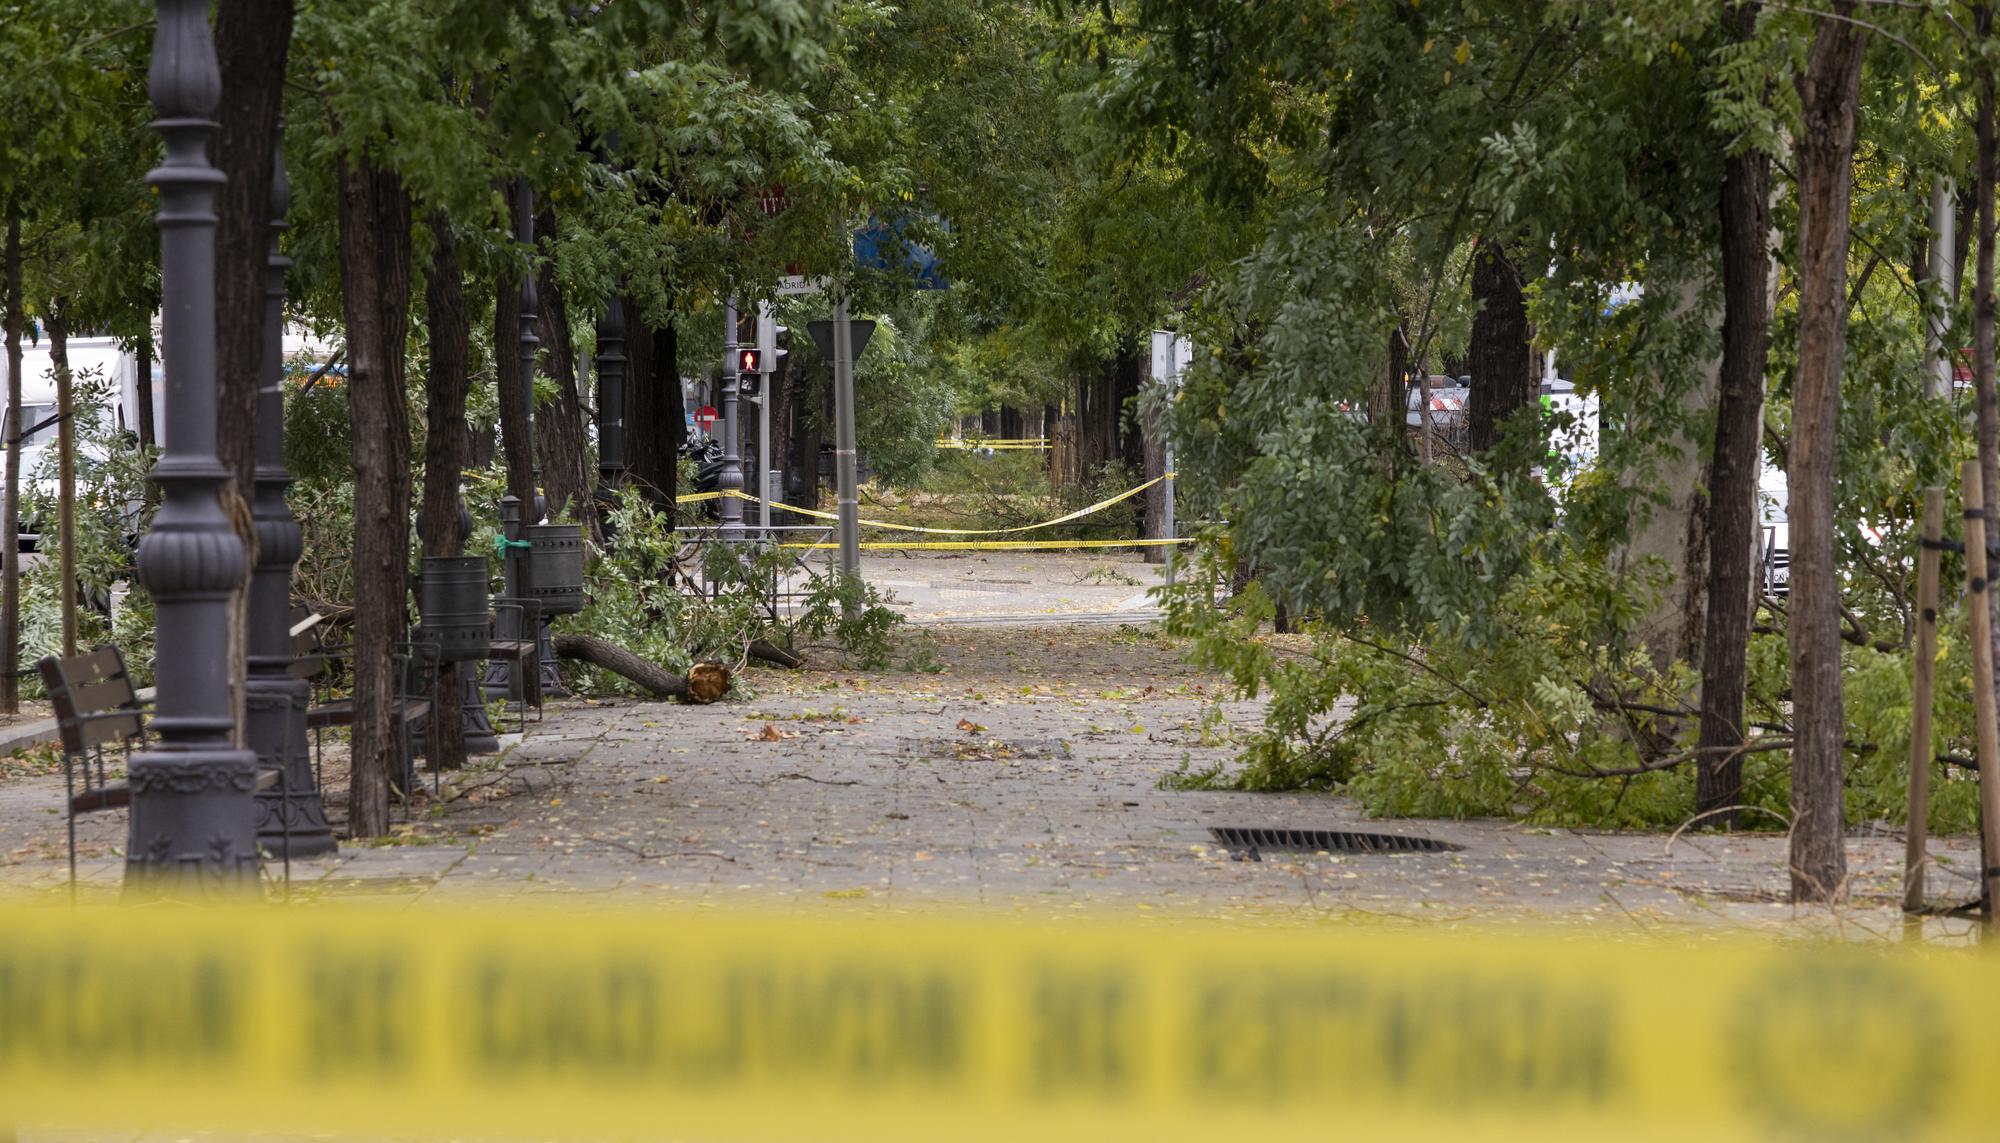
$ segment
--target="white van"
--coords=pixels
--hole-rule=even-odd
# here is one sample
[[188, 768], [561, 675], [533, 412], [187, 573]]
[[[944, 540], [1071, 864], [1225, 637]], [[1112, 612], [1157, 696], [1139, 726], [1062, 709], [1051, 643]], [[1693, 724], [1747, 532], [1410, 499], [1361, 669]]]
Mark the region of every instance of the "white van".
[[[56, 379], [50, 344], [45, 334], [25, 339], [22, 346], [21, 472], [24, 492], [44, 469], [44, 459], [54, 451], [58, 435]], [[107, 397], [113, 407], [103, 411], [118, 431], [136, 433], [140, 394], [136, 354], [109, 336], [70, 336], [67, 347], [72, 375], [80, 379], [103, 379], [112, 383]], [[156, 429], [163, 411], [164, 375], [156, 363], [148, 396], [153, 401]], [[23, 515], [19, 539], [24, 549], [33, 550], [40, 541], [38, 523]], [[0, 352], [0, 400], [4, 400], [12, 381], [7, 372], [5, 354]], [[56, 491], [45, 478], [34, 486], [46, 496]], [[90, 390], [80, 384], [74, 391], [80, 395]]]

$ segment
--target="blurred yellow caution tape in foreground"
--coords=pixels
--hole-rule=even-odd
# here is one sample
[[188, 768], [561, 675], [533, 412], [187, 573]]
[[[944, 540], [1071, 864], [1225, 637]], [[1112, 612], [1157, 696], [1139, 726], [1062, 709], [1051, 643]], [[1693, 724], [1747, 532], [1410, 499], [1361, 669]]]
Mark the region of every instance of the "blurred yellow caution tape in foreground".
[[167, 1131], [385, 1132], [408, 1138], [624, 1136], [889, 1142], [1341, 1138], [1358, 1128], [1436, 1137], [1861, 1138], [1992, 1134], [1986, 1084], [2000, 1069], [2000, 964], [1974, 954], [1707, 944], [1678, 946], [1436, 930], [1401, 932], [923, 918], [807, 919], [707, 913], [585, 914], [251, 908], [213, 911], [0, 911], [0, 1126]]

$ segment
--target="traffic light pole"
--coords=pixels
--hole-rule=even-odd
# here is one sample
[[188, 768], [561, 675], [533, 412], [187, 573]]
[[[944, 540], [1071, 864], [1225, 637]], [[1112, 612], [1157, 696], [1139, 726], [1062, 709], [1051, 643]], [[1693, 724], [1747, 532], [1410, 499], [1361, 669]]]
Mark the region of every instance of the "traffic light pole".
[[771, 538], [772, 518], [771, 457], [771, 387], [776, 361], [774, 326], [775, 319], [770, 303], [762, 301], [759, 305], [758, 338], [758, 384], [759, 388], [757, 486], [759, 501], [759, 528], [767, 541]]
[[859, 578], [857, 462], [853, 375], [852, 333], [848, 301], [844, 293], [835, 302], [833, 313], [834, 385], [835, 390], [837, 507], [840, 567], [843, 578]]
[[718, 475], [719, 509], [722, 535], [726, 539], [739, 539], [742, 532], [742, 501], [735, 496], [744, 488], [739, 436], [738, 309], [732, 297], [725, 304], [725, 331], [724, 354], [720, 379], [721, 412], [723, 421], [723, 465]]

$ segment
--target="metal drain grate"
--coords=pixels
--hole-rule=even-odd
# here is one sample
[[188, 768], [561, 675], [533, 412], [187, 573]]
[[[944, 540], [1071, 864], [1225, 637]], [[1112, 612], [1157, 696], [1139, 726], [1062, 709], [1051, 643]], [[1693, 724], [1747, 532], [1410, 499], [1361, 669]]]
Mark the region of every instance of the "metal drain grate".
[[1400, 835], [1364, 832], [1278, 828], [1211, 827], [1209, 832], [1220, 843], [1244, 859], [1257, 861], [1264, 850], [1316, 853], [1320, 852], [1366, 854], [1458, 851], [1464, 847], [1438, 839], [1419, 835]]

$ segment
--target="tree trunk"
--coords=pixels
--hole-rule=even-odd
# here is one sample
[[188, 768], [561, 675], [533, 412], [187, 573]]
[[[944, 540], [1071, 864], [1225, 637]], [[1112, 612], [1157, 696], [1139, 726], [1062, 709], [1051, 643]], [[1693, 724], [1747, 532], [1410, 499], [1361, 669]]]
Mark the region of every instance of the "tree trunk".
[[1010, 440], [1021, 440], [1027, 437], [1023, 416], [1020, 410], [1011, 406], [1003, 405], [1000, 409], [1000, 438]]
[[686, 699], [690, 695], [687, 677], [673, 674], [634, 653], [603, 639], [585, 635], [560, 633], [553, 636], [553, 648], [558, 657], [589, 662], [639, 685], [657, 697]]
[[[149, 450], [158, 445], [153, 386], [154, 349], [149, 325], [147, 334], [139, 339], [136, 351], [136, 430], [141, 450]], [[160, 490], [157, 484], [147, 481], [144, 494], [144, 503], [149, 508], [158, 507]]]
[[[420, 514], [422, 554], [431, 558], [462, 554], [460, 483], [469, 434], [464, 420], [470, 384], [470, 324], [462, 269], [457, 259], [451, 227], [441, 214], [433, 214], [429, 221], [434, 242], [432, 266], [426, 282], [429, 353], [429, 371], [426, 377], [426, 424], [423, 495]], [[442, 663], [432, 692], [432, 716], [427, 719], [426, 755], [435, 768], [458, 768], [465, 763], [463, 723], [457, 716], [461, 686], [458, 662]]]
[[645, 324], [637, 303], [629, 297], [623, 300], [627, 317], [626, 368], [623, 415], [625, 426], [626, 486], [650, 497], [657, 496], [653, 455], [655, 444], [656, 397], [653, 384], [653, 330]]
[[507, 493], [520, 500], [524, 520], [531, 520], [534, 501], [534, 460], [528, 448], [529, 423], [527, 417], [529, 395], [523, 389], [530, 381], [522, 376], [519, 351], [520, 300], [518, 290], [501, 281], [496, 287], [495, 318], [495, 370], [501, 441], [505, 463]]
[[410, 200], [398, 176], [376, 167], [367, 156], [343, 152], [338, 161], [339, 255], [348, 338], [349, 408], [355, 488], [352, 772], [349, 799], [351, 836], [363, 839], [387, 833], [390, 768], [399, 751], [390, 711], [396, 686], [393, 652], [404, 636], [408, 531], [410, 441], [403, 373], [409, 294]]
[[[1761, 464], [1762, 412], [1769, 335], [1770, 219], [1770, 156], [1753, 149], [1726, 158], [1721, 198], [1724, 311], [1716, 429], [1709, 474], [1709, 574], [1703, 652], [1696, 811], [1711, 825], [1729, 829], [1737, 823], [1733, 808], [1742, 800], [1742, 756], [1721, 753], [1745, 743], [1744, 710], [1747, 646], [1755, 610], [1758, 531], [1757, 497]], [[1759, 5], [1749, 2], [1730, 10], [1736, 39], [1747, 42], [1755, 33]]]
[[1370, 395], [1368, 410], [1371, 423], [1386, 427], [1386, 435], [1398, 444], [1406, 439], [1404, 424], [1406, 415], [1408, 375], [1410, 371], [1410, 346], [1403, 327], [1399, 324], [1391, 334], [1388, 347], [1388, 367], [1381, 383]]
[[[805, 440], [808, 436], [805, 407], [810, 391], [806, 381], [806, 371], [794, 356], [784, 371], [784, 382], [775, 395], [771, 421], [773, 435], [772, 456], [783, 473], [781, 491], [786, 502], [803, 507], [816, 507], [816, 500], [809, 499], [811, 483], [805, 475]], [[811, 441], [812, 456], [816, 462], [817, 438]]]
[[[1994, 504], [2000, 496], [2000, 390], [1996, 390], [1995, 335], [1995, 230], [1994, 195], [2000, 176], [2000, 156], [1996, 156], [1994, 79], [1990, 67], [1979, 71], [1976, 118], [1977, 148], [1975, 187], [1977, 225], [1972, 335], [1972, 369], [1977, 421], [1976, 435], [1987, 524], [1985, 533], [1990, 551], [1996, 534]], [[1993, 7], [1984, 2], [1974, 9], [1976, 37], [1984, 43], [1993, 32]], [[2000, 594], [1990, 590], [1985, 593], [1990, 609]], [[1991, 864], [1994, 855], [1985, 853], [1982, 845], [1982, 868]], [[1995, 645], [2000, 647], [2000, 626], [1991, 633]], [[1996, 903], [1986, 902], [1987, 912], [1992, 913]]]
[[577, 365], [565, 297], [554, 275], [555, 218], [546, 211], [535, 223], [547, 256], [540, 265], [538, 288], [540, 303], [536, 333], [541, 338], [543, 371], [557, 383], [554, 401], [537, 405], [535, 416], [535, 441], [543, 475], [543, 489], [551, 519], [573, 510], [575, 519], [583, 524], [592, 539], [600, 544], [602, 539], [590, 493], [591, 484], [582, 403], [578, 386]]
[[[1522, 275], [1500, 243], [1482, 238], [1474, 254], [1471, 281], [1472, 296], [1480, 306], [1472, 322], [1469, 355], [1471, 386], [1467, 445], [1473, 452], [1486, 453], [1498, 446], [1509, 424], [1523, 408], [1534, 414], [1537, 396]], [[1523, 470], [1537, 457], [1532, 440], [1522, 442], [1522, 450], [1505, 458], [1510, 467]]]
[[[1846, 20], [1819, 20], [1804, 75], [1799, 78], [1803, 125], [1798, 142], [1799, 228], [1799, 355], [1794, 391], [1789, 483], [1790, 648], [1793, 694], [1791, 881], [1794, 900], [1838, 900], [1847, 888], [1843, 825], [1843, 732], [1840, 585], [1836, 564], [1834, 508], [1838, 418], [1845, 342], [1846, 290], [1855, 121], [1865, 33]], [[1841, 0], [1832, 6], [1836, 15], [1847, 16], [1853, 3]]]
[[218, 192], [215, 255], [218, 454], [235, 477], [237, 491], [247, 501], [254, 496], [257, 397], [263, 360], [264, 276], [269, 248], [273, 157], [294, 18], [294, 0], [217, 0], [214, 39], [222, 82], [213, 147], [215, 164], [226, 177]]
[[1128, 474], [1144, 471], [1145, 463], [1146, 434], [1139, 418], [1138, 399], [1145, 384], [1149, 365], [1149, 354], [1140, 354], [1137, 339], [1127, 338], [1121, 342], [1115, 362], [1115, 377], [1111, 410], [1115, 439], [1113, 459], [1118, 461]]
[[630, 297], [625, 301], [628, 318], [626, 401], [628, 481], [670, 512], [677, 492], [678, 456], [685, 433], [685, 415], [679, 386], [677, 331], [671, 324], [655, 328], [642, 324], [640, 305]]
[[22, 419], [22, 362], [21, 342], [24, 320], [20, 218], [17, 209], [8, 215], [4, 254], [4, 332], [8, 383], [4, 433], [5, 455], [5, 487], [0, 492], [0, 533], [4, 533], [4, 549], [0, 549], [0, 711], [10, 714], [18, 712], [20, 570], [19, 501]]
[[47, 323], [51, 357], [57, 392], [58, 464], [57, 529], [58, 551], [58, 579], [62, 585], [59, 603], [62, 654], [66, 659], [77, 654], [77, 594], [75, 528], [75, 457], [73, 376], [68, 353], [69, 326], [62, 303], [51, 305]]

